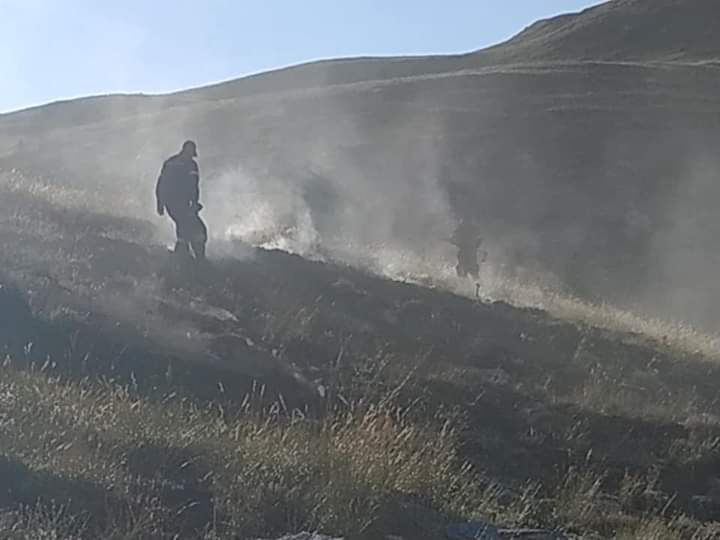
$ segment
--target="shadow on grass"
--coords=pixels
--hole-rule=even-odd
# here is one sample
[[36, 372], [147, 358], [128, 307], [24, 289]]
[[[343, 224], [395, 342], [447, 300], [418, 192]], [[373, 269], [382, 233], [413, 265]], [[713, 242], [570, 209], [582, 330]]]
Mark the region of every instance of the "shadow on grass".
[[75, 518], [77, 525], [84, 524], [89, 531], [97, 533], [119, 527], [127, 527], [139, 520], [142, 514], [152, 515], [153, 526], [160, 526], [169, 534], [186, 534], [206, 530], [223, 517], [215, 513], [213, 494], [208, 488], [206, 473], [200, 474], [197, 462], [189, 466], [184, 451], [169, 447], [144, 445], [138, 448], [128, 449], [126, 472], [131, 480], [129, 491], [119, 490], [111, 485], [104, 486], [90, 480], [68, 478], [46, 471], [34, 471], [16, 458], [0, 455], [0, 476], [2, 483], [0, 494], [0, 508], [11, 511], [26, 508], [62, 508], [64, 514]]
[[47, 471], [33, 471], [21, 462], [9, 457], [0, 455], [0, 476], [3, 488], [0, 492], [0, 508], [7, 510], [16, 510], [21, 508], [52, 507], [62, 507], [67, 514], [78, 518], [78, 524], [86, 522], [97, 530], [103, 530], [110, 518], [109, 509], [125, 507], [124, 502], [102, 487], [90, 481], [64, 478]]
[[720, 477], [720, 462], [717, 445], [713, 448], [691, 448], [703, 455], [685, 462], [675, 455], [677, 446], [681, 444], [693, 445], [696, 438], [701, 442], [720, 441], [720, 427], [705, 426], [700, 434], [692, 428], [671, 422], [597, 413], [575, 404], [557, 404], [531, 397], [510, 387], [476, 387], [472, 391], [450, 383], [432, 381], [427, 383], [429, 399], [426, 407], [462, 410], [464, 427], [460, 432], [460, 450], [462, 455], [491, 477], [513, 483], [531, 482], [541, 486], [540, 496], [557, 497], [569, 471], [578, 471], [600, 480], [603, 489], [610, 493], [619, 493], [625, 480], [630, 476], [647, 482], [639, 496], [625, 501], [634, 511], [651, 512], [679, 512], [704, 520], [720, 520], [720, 504], [697, 506], [697, 496], [706, 494]]
[[163, 507], [172, 509], [173, 516], [173, 527], [177, 532], [198, 531], [205, 530], [225, 521], [223, 515], [217, 512], [215, 506], [215, 495], [212, 490], [212, 469], [205, 464], [200, 452], [194, 453], [189, 449], [182, 449], [168, 445], [145, 442], [142, 445], [126, 449], [125, 454], [126, 467], [129, 474], [140, 479], [151, 486], [154, 494], [162, 503]]

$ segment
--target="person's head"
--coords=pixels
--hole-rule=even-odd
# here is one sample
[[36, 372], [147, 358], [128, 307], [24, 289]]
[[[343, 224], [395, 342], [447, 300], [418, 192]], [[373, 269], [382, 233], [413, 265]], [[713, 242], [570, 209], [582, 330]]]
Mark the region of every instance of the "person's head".
[[195, 142], [191, 140], [188, 140], [183, 143], [182, 147], [181, 154], [186, 157], [191, 158], [197, 157], [197, 147]]

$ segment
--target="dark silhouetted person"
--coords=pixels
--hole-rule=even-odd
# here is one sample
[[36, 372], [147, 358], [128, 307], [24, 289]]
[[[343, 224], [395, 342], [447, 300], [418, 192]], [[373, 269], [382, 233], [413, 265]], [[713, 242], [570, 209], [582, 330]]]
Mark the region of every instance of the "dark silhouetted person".
[[466, 277], [470, 276], [476, 278], [479, 276], [479, 249], [482, 242], [482, 239], [479, 233], [479, 224], [474, 220], [470, 220], [462, 219], [450, 240], [450, 242], [458, 248], [456, 272], [459, 277]]
[[190, 256], [190, 247], [196, 260], [204, 260], [207, 240], [207, 227], [198, 214], [203, 207], [199, 202], [199, 169], [196, 161], [197, 153], [196, 144], [192, 141], [186, 141], [179, 153], [170, 157], [164, 162], [156, 187], [157, 212], [161, 217], [166, 211], [175, 224], [176, 228], [176, 238], [175, 253], [184, 256]]

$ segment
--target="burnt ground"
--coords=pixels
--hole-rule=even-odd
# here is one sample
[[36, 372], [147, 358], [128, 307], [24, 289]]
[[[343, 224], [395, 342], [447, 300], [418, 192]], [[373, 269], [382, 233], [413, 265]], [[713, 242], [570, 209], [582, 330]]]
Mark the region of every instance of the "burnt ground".
[[[532, 486], [539, 500], [560, 496], [573, 479], [598, 478], [608, 504], [673, 515], [682, 512], [703, 521], [720, 519], [720, 507], [715, 492], [720, 474], [720, 422], [717, 403], [720, 366], [705, 358], [675, 351], [644, 337], [555, 319], [541, 311], [472, 300], [443, 291], [390, 281], [342, 265], [311, 261], [282, 252], [242, 249], [243, 258], [218, 258], [203, 266], [180, 264], [162, 247], [152, 244], [152, 227], [147, 223], [79, 210], [59, 209], [38, 198], [17, 192], [3, 194], [0, 242], [5, 280], [0, 298], [0, 342], [19, 368], [43, 367], [70, 379], [100, 378], [129, 386], [146, 397], [161, 399], [170, 388], [178, 388], [202, 402], [219, 402], [229, 411], [240, 408], [243, 397], [263, 386], [266, 405], [278, 402], [314, 417], [358, 401], [399, 404], [410, 418], [448, 418], [460, 425], [461, 454], [512, 497]], [[547, 520], [549, 510], [538, 503], [533, 510], [539, 523]]]

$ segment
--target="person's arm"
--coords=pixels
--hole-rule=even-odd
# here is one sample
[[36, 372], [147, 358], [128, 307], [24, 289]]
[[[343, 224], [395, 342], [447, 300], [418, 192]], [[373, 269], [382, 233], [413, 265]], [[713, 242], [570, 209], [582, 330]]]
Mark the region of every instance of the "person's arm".
[[161, 172], [158, 178], [155, 191], [156, 197], [156, 207], [158, 215], [163, 216], [165, 211], [164, 190], [163, 182], [165, 178], [166, 166], [165, 162], [162, 167]]
[[191, 169], [192, 183], [191, 204], [193, 208], [200, 208], [199, 199], [199, 168], [196, 162], [193, 160]]

